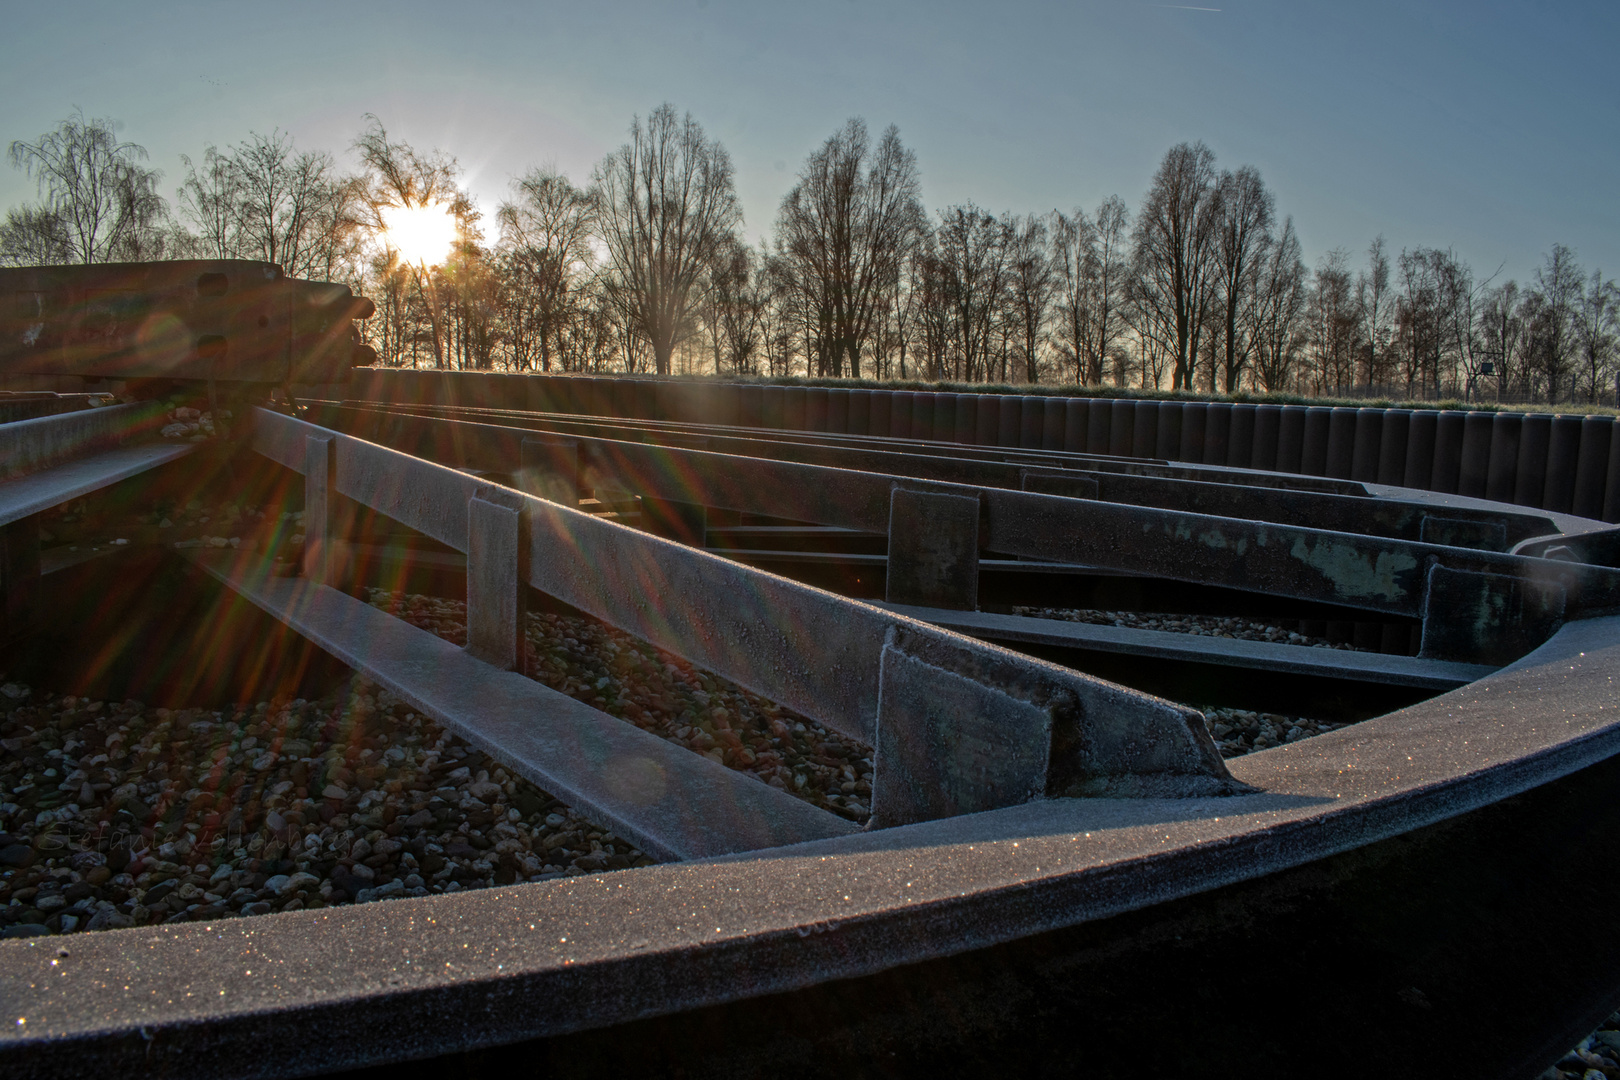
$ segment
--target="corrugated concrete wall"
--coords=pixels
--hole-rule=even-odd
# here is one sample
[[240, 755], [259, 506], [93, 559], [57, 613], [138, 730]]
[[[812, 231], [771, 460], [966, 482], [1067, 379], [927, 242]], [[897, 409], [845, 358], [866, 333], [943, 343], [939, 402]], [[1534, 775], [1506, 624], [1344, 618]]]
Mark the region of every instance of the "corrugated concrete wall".
[[1613, 417], [1570, 415], [1240, 404], [689, 382], [621, 377], [558, 376], [359, 369], [343, 394], [351, 398], [621, 416], [631, 418], [892, 436], [980, 445], [1089, 452], [1272, 470], [1396, 485], [1473, 496], [1612, 522], [1620, 521], [1620, 444]]

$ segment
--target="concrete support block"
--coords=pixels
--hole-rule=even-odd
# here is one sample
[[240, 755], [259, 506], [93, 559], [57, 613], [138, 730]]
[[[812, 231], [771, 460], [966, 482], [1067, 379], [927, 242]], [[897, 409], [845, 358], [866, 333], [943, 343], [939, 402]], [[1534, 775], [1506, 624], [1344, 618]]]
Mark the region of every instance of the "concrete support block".
[[1460, 477], [1464, 436], [1466, 427], [1466, 413], [1455, 410], [1444, 410], [1436, 418], [1434, 456], [1431, 468], [1431, 476], [1428, 486], [1430, 490], [1446, 494], [1457, 494]]
[[304, 543], [302, 569], [305, 578], [317, 584], [332, 585], [337, 579], [336, 559], [332, 547], [333, 540], [332, 517], [336, 469], [335, 439], [331, 437], [305, 436], [304, 501]]
[[467, 553], [467, 650], [470, 655], [503, 670], [520, 670], [523, 658], [527, 608], [529, 542], [526, 516], [517, 498], [493, 489], [469, 499]]
[[1391, 409], [1385, 411], [1378, 463], [1377, 483], [1391, 485], [1403, 485], [1405, 478], [1406, 457], [1410, 432], [1411, 410], [1401, 409]]
[[1133, 427], [1132, 456], [1139, 458], [1152, 458], [1156, 456], [1157, 446], [1158, 422], [1160, 411], [1158, 401], [1136, 401], [1134, 410]]
[[998, 396], [980, 393], [975, 395], [975, 427], [974, 444], [982, 446], [998, 446], [1000, 426], [1000, 404]]
[[13, 639], [29, 629], [34, 620], [38, 598], [41, 572], [40, 557], [40, 528], [38, 515], [30, 515], [0, 526], [0, 644]]
[[1307, 407], [1305, 411], [1305, 423], [1300, 467], [1298, 471], [1306, 475], [1321, 476], [1326, 474], [1331, 417], [1331, 409], [1326, 407]]
[[1180, 446], [1177, 460], [1190, 463], [1198, 463], [1203, 461], [1209, 404], [1201, 402], [1189, 402], [1183, 404], [1183, 415]]
[[1020, 445], [1022, 432], [1022, 402], [1019, 397], [1012, 395], [1000, 395], [998, 401], [998, 414], [999, 418], [995, 445], [1007, 448], [1015, 448]]
[[1337, 479], [1349, 479], [1353, 470], [1354, 454], [1356, 409], [1345, 407], [1335, 407], [1330, 412], [1325, 475]]
[[762, 424], [765, 428], [779, 430], [784, 427], [786, 394], [787, 387], [772, 385], [763, 388], [762, 403]]
[[1233, 404], [1231, 412], [1231, 427], [1228, 440], [1227, 456], [1224, 464], [1230, 467], [1245, 468], [1250, 467], [1253, 456], [1254, 435], [1257, 406], [1250, 404]]
[[870, 423], [874, 393], [871, 389], [852, 389], [850, 394], [847, 432], [853, 435], [867, 435], [871, 433]]
[[953, 441], [960, 445], [972, 445], [976, 442], [978, 417], [979, 396], [975, 394], [955, 394]]
[[886, 583], [886, 601], [894, 603], [975, 611], [977, 604], [980, 498], [895, 487], [891, 490]]
[[1435, 449], [1435, 439], [1438, 415], [1434, 410], [1413, 410], [1409, 424], [1405, 473], [1402, 483], [1405, 487], [1427, 490], [1432, 480]]
[[1607, 523], [1620, 522], [1620, 434], [1611, 435], [1609, 460], [1606, 471], [1604, 505], [1602, 520]]
[[1607, 472], [1614, 426], [1613, 418], [1593, 415], [1583, 420], [1575, 478], [1572, 511], [1576, 515], [1592, 519], [1601, 519], [1604, 508]]
[[1232, 406], [1228, 403], [1210, 403], [1208, 406], [1205, 433], [1203, 463], [1225, 466], [1230, 440]]
[[[633, 415], [635, 419], [654, 420], [658, 419], [656, 392], [656, 382], [646, 379], [639, 379], [634, 381], [635, 393], [635, 410]], [[750, 386], [743, 389], [752, 392], [751, 396], [745, 395], [745, 400], [751, 400], [755, 403], [753, 415], [756, 426], [758, 415], [759, 387]]]
[[1040, 449], [1043, 442], [1043, 433], [1045, 398], [1033, 395], [1018, 395], [1020, 403], [1020, 426], [1018, 447], [1026, 449]]
[[1090, 424], [1090, 403], [1087, 399], [1077, 398], [1069, 398], [1064, 401], [1065, 416], [1064, 443], [1062, 449], [1067, 452], [1086, 453]]
[[1491, 433], [1487, 459], [1484, 497], [1498, 502], [1513, 503], [1523, 421], [1523, 414], [1500, 411], [1491, 417]]
[[889, 437], [902, 439], [911, 438], [912, 395], [910, 391], [890, 391], [889, 396]]
[[1306, 412], [1305, 408], [1297, 406], [1283, 407], [1279, 423], [1277, 455], [1274, 469], [1281, 472], [1300, 473], [1303, 459]]
[[783, 408], [783, 428], [793, 431], [804, 431], [806, 423], [807, 388], [800, 386], [790, 386], [785, 388]]
[[1113, 401], [1103, 398], [1092, 398], [1087, 403], [1089, 419], [1085, 452], [1098, 455], [1108, 455], [1111, 441], [1110, 431]]
[[1043, 406], [1042, 436], [1040, 449], [1061, 451], [1065, 445], [1067, 416], [1066, 399], [1055, 396], [1047, 396], [1042, 399]]
[[1559, 414], [1553, 418], [1547, 453], [1547, 464], [1541, 505], [1543, 509], [1564, 513], [1572, 513], [1583, 417]]
[[1385, 410], [1378, 408], [1361, 408], [1356, 411], [1355, 437], [1352, 455], [1351, 479], [1358, 482], [1377, 482], [1378, 478], [1384, 416]]
[[930, 441], [934, 439], [934, 431], [936, 419], [936, 394], [929, 392], [916, 392], [911, 395], [911, 400], [909, 437], [917, 440]]
[[1164, 401], [1158, 403], [1158, 414], [1156, 424], [1156, 437], [1152, 456], [1167, 461], [1178, 461], [1179, 457], [1182, 434], [1183, 407], [1181, 402]]
[[1283, 406], [1266, 404], [1256, 407], [1253, 449], [1250, 464], [1251, 468], [1271, 470], [1277, 469], [1280, 431], [1283, 413]]
[[849, 410], [851, 390], [847, 388], [833, 388], [828, 391], [827, 423], [826, 431], [842, 434], [849, 432]]
[[892, 391], [871, 391], [867, 434], [876, 437], [887, 437], [890, 433], [890, 427], [893, 407], [891, 401]]
[[1116, 456], [1129, 456], [1133, 454], [1134, 442], [1135, 403], [1127, 399], [1116, 399], [1111, 402], [1110, 415], [1109, 454]]
[[578, 444], [576, 440], [537, 436], [524, 438], [520, 449], [521, 461], [516, 486], [524, 492], [571, 507], [578, 506], [580, 473]]
[[1516, 472], [1513, 502], [1517, 505], [1542, 508], [1553, 417], [1547, 414], [1529, 414], [1524, 417], [1521, 433], [1520, 449]]
[[956, 412], [958, 405], [959, 395], [951, 393], [934, 393], [933, 398], [933, 424], [931, 437], [934, 441], [950, 443], [955, 442], [956, 424]]
[[1472, 410], [1465, 415], [1457, 493], [1465, 496], [1485, 498], [1490, 462], [1494, 414]]
[[1435, 563], [1430, 566], [1426, 583], [1420, 656], [1425, 658], [1499, 664], [1507, 664], [1548, 640], [1564, 616], [1566, 588], [1559, 582], [1531, 581], [1509, 576], [1452, 570]]
[[806, 410], [805, 423], [805, 430], [819, 432], [828, 431], [828, 414], [829, 406], [828, 389], [824, 387], [807, 387], [805, 391]]
[[740, 388], [739, 411], [739, 426], [757, 428], [763, 426], [764, 402], [764, 387], [756, 385], [745, 385]]
[[1043, 708], [905, 654], [890, 644], [884, 646], [881, 660], [874, 768], [871, 827], [883, 828], [1017, 805], [1045, 794], [1054, 720], [1051, 708]]

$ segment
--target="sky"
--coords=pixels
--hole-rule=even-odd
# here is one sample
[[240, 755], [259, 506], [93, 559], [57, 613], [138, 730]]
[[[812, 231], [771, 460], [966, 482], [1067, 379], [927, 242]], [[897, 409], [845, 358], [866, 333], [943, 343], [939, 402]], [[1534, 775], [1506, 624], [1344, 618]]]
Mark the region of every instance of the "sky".
[[[918, 158], [925, 204], [931, 211], [970, 200], [997, 213], [1093, 207], [1116, 192], [1136, 208], [1164, 151], [1180, 141], [1205, 141], [1223, 169], [1254, 165], [1275, 194], [1279, 215], [1293, 215], [1309, 263], [1340, 247], [1359, 265], [1376, 234], [1392, 248], [1453, 247], [1480, 275], [1528, 280], [1553, 243], [1568, 245], [1583, 265], [1620, 278], [1620, 5], [1612, 1], [1544, 2], [1198, 0], [1188, 4], [1085, 0], [1056, 3], [841, 0], [796, 5], [726, 0], [615, 0], [610, 4], [342, 0], [139, 4], [60, 1], [12, 6], [0, 79], [0, 141], [36, 138], [74, 110], [123, 121], [122, 137], [147, 147], [171, 200], [188, 156], [277, 128], [353, 167], [350, 144], [373, 113], [396, 139], [454, 155], [488, 222], [517, 174], [550, 164], [584, 185], [600, 158], [625, 141], [630, 120], [667, 101], [692, 114], [732, 155], [748, 238], [766, 236], [804, 158], [851, 116], [864, 116], [874, 135], [892, 122]], [[0, 209], [34, 198], [32, 181], [0, 162]]]

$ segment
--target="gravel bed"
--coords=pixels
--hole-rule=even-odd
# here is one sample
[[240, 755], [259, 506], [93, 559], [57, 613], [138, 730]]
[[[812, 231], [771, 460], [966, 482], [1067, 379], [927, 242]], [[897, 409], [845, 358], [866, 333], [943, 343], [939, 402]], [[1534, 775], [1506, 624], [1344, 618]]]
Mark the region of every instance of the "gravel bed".
[[1287, 714], [1272, 713], [1217, 706], [1197, 706], [1204, 714], [1207, 726], [1223, 758], [1231, 758], [1336, 730], [1350, 725]]
[[1376, 651], [1356, 648], [1353, 644], [1332, 642], [1325, 638], [1309, 636], [1261, 621], [1224, 616], [1163, 614], [1031, 606], [1013, 606], [1010, 612], [1015, 615], [1126, 628], [1163, 631], [1241, 640], [1260, 641], [1350, 651]]
[[[621, 631], [585, 616], [529, 613], [524, 674], [560, 692], [735, 769], [862, 825], [869, 817], [873, 765], [870, 748]], [[465, 604], [460, 601], [374, 589], [367, 592], [371, 604], [461, 646], [465, 644]]]
[[652, 863], [650, 858], [458, 740], [363, 679], [354, 678], [336, 699], [255, 704], [216, 710], [175, 710], [40, 694], [15, 683], [0, 684], [0, 934], [9, 937], [260, 914], [613, 870]]
[[1620, 1077], [1620, 1010], [1610, 1015], [1601, 1027], [1574, 1047], [1558, 1062], [1540, 1074], [1540, 1080], [1602, 1080]]

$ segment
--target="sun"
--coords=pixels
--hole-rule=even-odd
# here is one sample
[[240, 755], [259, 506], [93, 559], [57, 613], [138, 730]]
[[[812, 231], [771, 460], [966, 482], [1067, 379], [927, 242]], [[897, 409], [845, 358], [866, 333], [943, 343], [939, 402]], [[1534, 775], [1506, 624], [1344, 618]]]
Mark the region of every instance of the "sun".
[[450, 252], [457, 238], [457, 224], [449, 206], [441, 203], [420, 206], [384, 207], [381, 214], [388, 245], [397, 251], [405, 262], [422, 266], [434, 266], [442, 264]]

